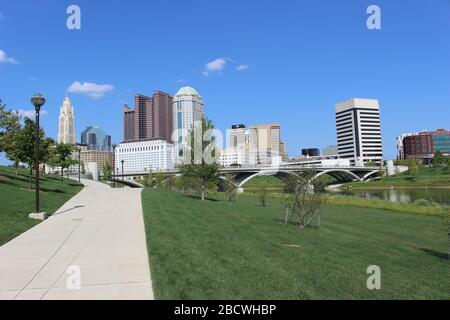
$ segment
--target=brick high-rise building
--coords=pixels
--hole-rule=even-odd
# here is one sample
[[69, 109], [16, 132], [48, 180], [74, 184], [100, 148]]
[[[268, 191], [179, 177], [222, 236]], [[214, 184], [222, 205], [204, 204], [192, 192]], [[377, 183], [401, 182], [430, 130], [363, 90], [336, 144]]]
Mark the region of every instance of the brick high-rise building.
[[135, 94], [134, 105], [134, 110], [130, 109], [126, 104], [124, 107], [124, 142], [148, 140], [151, 139], [158, 139], [170, 142], [173, 129], [172, 106], [172, 96], [166, 93], [157, 90], [152, 97], [139, 94]]

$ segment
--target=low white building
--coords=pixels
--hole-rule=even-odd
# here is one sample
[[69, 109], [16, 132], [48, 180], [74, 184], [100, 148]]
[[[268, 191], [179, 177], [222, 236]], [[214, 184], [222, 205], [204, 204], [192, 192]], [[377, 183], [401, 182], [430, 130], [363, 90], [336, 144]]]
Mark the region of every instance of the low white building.
[[237, 148], [230, 148], [223, 150], [221, 150], [219, 160], [218, 159], [219, 164], [225, 167], [229, 167], [233, 165], [245, 166], [246, 165], [254, 165], [258, 162], [256, 161], [257, 157], [257, 151], [249, 151], [249, 149], [245, 147], [239, 147]]
[[174, 162], [173, 145], [163, 140], [145, 140], [147, 141], [142, 141], [122, 143], [117, 146], [115, 150], [115, 167], [116, 173], [122, 173], [122, 160], [124, 160], [123, 165], [124, 174], [131, 173], [138, 173], [174, 169]]

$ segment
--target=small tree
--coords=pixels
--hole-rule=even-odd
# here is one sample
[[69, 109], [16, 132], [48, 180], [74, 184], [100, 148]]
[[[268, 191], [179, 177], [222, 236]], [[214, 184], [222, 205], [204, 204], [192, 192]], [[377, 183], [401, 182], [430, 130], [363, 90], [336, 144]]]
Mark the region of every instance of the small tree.
[[226, 174], [224, 178], [223, 180], [222, 178], [222, 187], [225, 194], [225, 200], [227, 201], [231, 201], [235, 202], [237, 199], [237, 187], [231, 180], [231, 176], [228, 174]]
[[155, 173], [154, 182], [154, 186], [159, 187], [157, 188], [163, 187], [164, 182], [165, 178], [164, 174], [160, 172], [156, 172], [158, 173]]
[[415, 176], [417, 176], [419, 173], [419, 168], [417, 162], [413, 160], [411, 160], [408, 162], [408, 166], [410, 175]]
[[433, 162], [433, 166], [436, 168], [441, 167], [446, 163], [446, 159], [442, 152], [440, 151], [436, 151], [434, 155]]
[[[211, 132], [214, 128], [213, 122], [203, 117], [201, 123], [201, 128], [194, 128], [186, 139], [188, 144], [185, 149], [190, 153], [190, 161], [179, 166], [179, 170], [182, 176], [193, 179], [198, 181], [200, 195], [202, 200], [205, 200], [208, 187], [212, 184], [217, 183], [219, 176], [219, 171], [220, 167], [217, 162], [209, 163], [205, 160], [205, 155], [215, 158], [217, 155], [215, 154], [216, 150], [213, 136], [210, 140], [206, 139], [205, 140], [206, 132]], [[197, 141], [200, 141], [201, 147], [201, 155], [196, 155], [201, 157], [201, 159], [196, 159], [195, 151]]]
[[261, 207], [267, 207], [269, 204], [269, 194], [266, 188], [262, 188], [257, 191], [257, 205]]
[[303, 229], [315, 222], [316, 226], [320, 226], [321, 214], [321, 209], [326, 200], [326, 196], [324, 192], [318, 191], [323, 187], [319, 182], [311, 181], [300, 174], [295, 174], [287, 179], [285, 190], [287, 190], [284, 200], [285, 214], [285, 223], [289, 222]]
[[102, 167], [103, 174], [103, 178], [106, 180], [110, 180], [112, 175], [112, 168], [108, 160], [103, 163], [103, 169]]
[[74, 150], [74, 145], [70, 144], [64, 144], [60, 143], [62, 144], [57, 144], [55, 149], [54, 160], [57, 166], [61, 167], [61, 180], [63, 183], [63, 179], [64, 169], [69, 168], [73, 163], [74, 165], [75, 161], [71, 159], [71, 155]]

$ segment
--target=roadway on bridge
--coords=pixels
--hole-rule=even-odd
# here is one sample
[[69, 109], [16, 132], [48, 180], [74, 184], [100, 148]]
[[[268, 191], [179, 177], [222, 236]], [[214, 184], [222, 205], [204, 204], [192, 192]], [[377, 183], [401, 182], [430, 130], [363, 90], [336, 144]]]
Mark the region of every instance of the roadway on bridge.
[[[145, 232], [141, 202], [141, 189], [126, 188], [114, 189], [104, 184], [84, 179], [85, 188], [62, 207], [50, 218], [11, 241], [0, 248], [0, 299], [153, 299], [153, 294], [149, 267]], [[72, 274], [67, 273], [69, 266], [79, 266], [81, 273], [81, 289], [68, 288], [67, 283], [70, 278], [70, 285], [77, 285]]]

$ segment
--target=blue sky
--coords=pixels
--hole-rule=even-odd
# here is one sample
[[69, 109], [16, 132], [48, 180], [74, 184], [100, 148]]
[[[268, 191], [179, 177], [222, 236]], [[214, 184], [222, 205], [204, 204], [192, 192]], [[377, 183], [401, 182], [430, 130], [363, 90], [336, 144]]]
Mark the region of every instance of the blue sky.
[[[395, 158], [395, 137], [401, 133], [425, 129], [450, 128], [450, 0], [369, 1], [227, 0], [182, 0], [74, 1], [48, 0], [37, 1], [7, 0], [0, 2], [0, 96], [9, 108], [31, 110], [30, 97], [34, 92], [41, 92], [48, 98], [42, 123], [48, 135], [56, 137], [59, 109], [67, 89], [75, 82], [112, 86], [103, 95], [93, 96], [88, 85], [85, 92], [69, 94], [75, 107], [77, 135], [88, 125], [99, 125], [118, 142], [123, 138], [122, 109], [124, 102], [132, 105], [134, 93], [152, 94], [156, 88], [173, 94], [183, 85], [190, 85], [197, 89], [205, 101], [206, 113], [222, 131], [236, 123], [254, 124], [259, 123], [279, 122], [290, 156], [298, 155], [302, 147], [324, 147], [336, 143], [334, 119], [334, 104], [351, 97], [375, 98], [380, 100], [385, 158]], [[81, 30], [67, 30], [66, 25], [66, 9], [72, 3], [81, 7]], [[381, 7], [381, 30], [370, 30], [366, 28], [367, 8], [371, 3]], [[212, 69], [205, 76], [206, 63], [213, 62]], [[110, 87], [96, 87], [100, 91]]]

